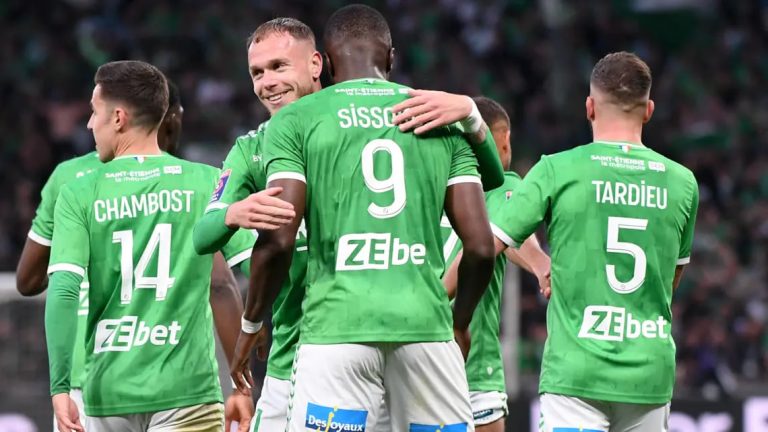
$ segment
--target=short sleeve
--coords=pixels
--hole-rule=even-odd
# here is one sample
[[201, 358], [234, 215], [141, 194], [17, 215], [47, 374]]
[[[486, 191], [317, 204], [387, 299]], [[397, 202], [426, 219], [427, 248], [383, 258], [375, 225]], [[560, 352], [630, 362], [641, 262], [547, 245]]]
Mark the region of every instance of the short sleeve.
[[[75, 191], [69, 185], [65, 185], [62, 189], [55, 206], [54, 215], [54, 224], [53, 241], [48, 270], [49, 274], [59, 271], [69, 271], [83, 277], [89, 260], [89, 251], [90, 247], [86, 212], [87, 206], [82, 205], [80, 199], [82, 198], [86, 201], [81, 190]], [[72, 245], [79, 245], [73, 248]]]
[[478, 163], [476, 158], [468, 142], [459, 136], [454, 137], [453, 150], [448, 180], [448, 186], [460, 183], [481, 183], [479, 174], [477, 169]]
[[306, 183], [306, 164], [304, 158], [302, 133], [299, 115], [294, 105], [282, 109], [271, 121], [267, 129], [264, 147], [264, 153], [267, 177], [267, 183], [279, 179], [293, 179], [302, 181]]
[[677, 263], [679, 265], [689, 264], [690, 260], [691, 252], [699, 201], [699, 194], [698, 185], [694, 177], [693, 184], [693, 188], [690, 207], [689, 208], [688, 219], [686, 224], [683, 229]]
[[517, 247], [535, 231], [544, 219], [550, 207], [554, 186], [552, 167], [546, 157], [540, 160], [531, 170], [507, 200], [489, 212], [489, 217], [494, 235], [509, 246]]
[[46, 182], [41, 192], [41, 200], [37, 208], [28, 237], [37, 243], [46, 246], [51, 246], [51, 240], [53, 236], [54, 220], [54, 211], [56, 202], [60, 189], [60, 172], [58, 166]]
[[[225, 208], [229, 205], [245, 198], [252, 193], [258, 192], [257, 188], [252, 179], [253, 179], [251, 171], [253, 163], [249, 163], [242, 146], [236, 143], [232, 148], [224, 161], [220, 177], [210, 201], [206, 208], [206, 212], [217, 209]], [[259, 164], [257, 168], [263, 171], [263, 165]]]
[[233, 267], [250, 258], [256, 238], [253, 231], [244, 229], [239, 229], [224, 246], [221, 251], [229, 267]]

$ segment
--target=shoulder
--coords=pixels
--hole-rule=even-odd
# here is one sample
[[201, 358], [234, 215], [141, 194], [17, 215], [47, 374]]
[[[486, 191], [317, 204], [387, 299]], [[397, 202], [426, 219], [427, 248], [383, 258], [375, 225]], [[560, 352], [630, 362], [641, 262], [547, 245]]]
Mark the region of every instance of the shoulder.
[[234, 151], [238, 151], [245, 155], [245, 154], [254, 153], [255, 149], [260, 148], [264, 139], [270, 121], [268, 120], [260, 124], [257, 129], [251, 130], [245, 134], [238, 136], [235, 140], [234, 146], [230, 152]]
[[693, 183], [696, 183], [695, 175], [690, 169], [682, 164], [671, 159], [659, 153], [652, 150], [654, 154], [659, 158], [659, 162], [663, 164], [658, 167], [658, 169], [662, 169], [668, 171], [689, 181]]
[[84, 176], [103, 166], [95, 151], [88, 154], [69, 159], [58, 164], [50, 177], [57, 177], [61, 179], [61, 181], [66, 181]]

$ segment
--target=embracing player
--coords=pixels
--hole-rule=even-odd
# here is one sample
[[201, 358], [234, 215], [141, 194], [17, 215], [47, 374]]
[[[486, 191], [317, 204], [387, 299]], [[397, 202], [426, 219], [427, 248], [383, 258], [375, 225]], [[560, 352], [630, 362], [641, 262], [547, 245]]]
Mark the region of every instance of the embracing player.
[[[290, 18], [277, 18], [260, 25], [248, 40], [248, 64], [255, 94], [272, 115], [288, 104], [321, 88], [319, 79], [322, 68], [322, 58], [315, 48], [315, 38], [311, 29], [300, 21]], [[221, 184], [195, 229], [194, 235], [195, 247], [198, 253], [211, 253], [241, 228], [256, 228], [254, 224], [262, 203], [258, 202], [256, 192], [276, 193], [280, 188], [267, 189], [266, 174], [263, 163], [263, 141], [269, 122], [264, 122], [258, 129], [238, 138], [223, 164]], [[272, 343], [268, 358], [267, 371], [252, 424], [251, 431], [285, 431], [293, 359], [299, 338], [299, 329], [307, 263], [307, 245], [304, 227], [298, 230], [290, 273], [272, 307]], [[274, 212], [271, 219], [264, 219], [265, 223], [286, 221], [294, 218], [293, 206], [276, 198], [271, 198], [276, 209], [284, 205], [283, 210]]]
[[[291, 18], [276, 18], [259, 26], [250, 37], [247, 45], [249, 70], [256, 95], [272, 115], [288, 104], [305, 95], [320, 90], [319, 76], [322, 69], [322, 58], [315, 48], [315, 38], [311, 29], [299, 21]], [[195, 246], [198, 252], [205, 253], [214, 250], [239, 228], [252, 228], [261, 205], [252, 194], [262, 190], [275, 194], [279, 189], [266, 189], [266, 173], [263, 162], [264, 137], [270, 124], [266, 121], [258, 129], [238, 138], [224, 163], [222, 179], [223, 187], [214, 197], [195, 230]], [[305, 281], [307, 258], [306, 232], [302, 223], [297, 232], [295, 248], [289, 275], [272, 307], [272, 346], [269, 353], [267, 374], [257, 406], [252, 429], [256, 431], [284, 430], [286, 424], [292, 364], [299, 338], [299, 326]], [[488, 188], [492, 187], [501, 173], [499, 159], [487, 151], [495, 146], [490, 135], [474, 147]], [[286, 212], [272, 214], [274, 221], [283, 221], [294, 214], [291, 206]], [[467, 118], [471, 113], [467, 112], [455, 119], [460, 120]], [[275, 207], [282, 203], [275, 198]]]
[[[218, 175], [218, 169], [181, 160], [160, 151], [157, 133], [169, 103], [165, 76], [152, 66], [142, 62], [128, 61], [104, 64], [97, 72], [92, 102], [93, 113], [88, 125], [93, 131], [99, 159], [109, 163], [93, 168], [93, 172], [65, 184], [56, 203], [50, 265], [50, 289], [45, 311], [54, 410], [60, 431], [83, 430], [68, 394], [71, 389], [70, 374], [75, 335], [78, 286], [87, 268], [91, 287], [86, 298], [90, 304], [85, 332], [88, 371], [83, 386], [88, 430], [149, 430], [166, 425], [196, 424], [202, 430], [220, 430], [223, 426], [221, 396], [211, 334], [211, 312], [207, 303], [212, 257], [193, 254], [191, 242], [192, 226], [202, 212]], [[251, 403], [242, 405], [252, 411]], [[250, 414], [240, 418], [246, 423]]]
[[[337, 84], [284, 107], [270, 122], [266, 137], [266, 168], [270, 185], [283, 187], [281, 197], [295, 206], [297, 218], [307, 215], [309, 262], [299, 347], [294, 365], [293, 392], [287, 430], [374, 427], [382, 397], [387, 397], [394, 432], [446, 425], [451, 430], [472, 430], [471, 413], [462, 356], [454, 336], [466, 347], [465, 335], [473, 310], [492, 274], [492, 237], [485, 212], [475, 156], [458, 128], [443, 128], [424, 136], [400, 132], [392, 122], [392, 105], [406, 98], [407, 88], [385, 80], [391, 69], [393, 54], [388, 24], [376, 10], [354, 4], [336, 11], [326, 25], [324, 38], [331, 76]], [[258, 329], [288, 270], [299, 222], [295, 220], [286, 228], [260, 235], [253, 253], [251, 281], [244, 323]], [[465, 251], [453, 320], [440, 278], [444, 268], [439, 223], [444, 208], [464, 243]], [[233, 376], [246, 371], [248, 354], [256, 338], [241, 332], [237, 353], [241, 367]], [[485, 126], [479, 121], [477, 138], [485, 138]], [[417, 399], [428, 403], [412, 404]]]
[[587, 432], [666, 431], [675, 374], [675, 348], [671, 330], [671, 299], [685, 266], [689, 262], [698, 202], [698, 185], [690, 170], [642, 145], [642, 127], [650, 119], [655, 105], [650, 99], [651, 71], [635, 54], [620, 52], [607, 55], [598, 62], [592, 72], [585, 111], [593, 129], [593, 143], [542, 158], [527, 175], [500, 213], [490, 215], [497, 238], [497, 252], [526, 238], [545, 220], [551, 252], [551, 298], [548, 308], [548, 337], [545, 345], [540, 382], [542, 431], [579, 430]]

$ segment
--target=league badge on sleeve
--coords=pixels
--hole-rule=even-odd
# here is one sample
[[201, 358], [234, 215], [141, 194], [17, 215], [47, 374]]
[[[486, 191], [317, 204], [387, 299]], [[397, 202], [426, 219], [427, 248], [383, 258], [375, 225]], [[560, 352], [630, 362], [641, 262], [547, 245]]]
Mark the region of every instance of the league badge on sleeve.
[[231, 169], [227, 169], [221, 173], [221, 174], [216, 187], [212, 195], [210, 202], [214, 202], [219, 201], [223, 193], [229, 178], [231, 174]]

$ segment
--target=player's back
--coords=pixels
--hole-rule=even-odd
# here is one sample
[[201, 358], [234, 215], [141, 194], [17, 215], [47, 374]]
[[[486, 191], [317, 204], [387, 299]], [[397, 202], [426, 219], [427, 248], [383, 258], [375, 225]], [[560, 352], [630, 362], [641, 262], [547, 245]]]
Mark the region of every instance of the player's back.
[[597, 399], [643, 403], [667, 402], [671, 396], [674, 373], [675, 348], [671, 333], [671, 305], [673, 281], [676, 265], [687, 263], [690, 255], [690, 243], [698, 198], [698, 191], [695, 179], [689, 170], [646, 147], [617, 143], [597, 142], [541, 159], [535, 178], [549, 191], [550, 209], [546, 218], [552, 259], [552, 297], [548, 312], [549, 337], [545, 351], [540, 392], [559, 393], [577, 391], [578, 395]]
[[443, 128], [423, 137], [401, 132], [392, 123], [392, 106], [406, 98], [407, 87], [377, 79], [362, 79], [344, 82], [305, 97], [280, 111], [271, 122], [267, 134], [267, 170], [270, 178], [297, 178], [293, 173], [302, 171], [286, 159], [283, 143], [293, 141], [303, 143], [296, 158], [303, 160], [307, 186], [307, 208], [305, 212], [309, 245], [308, 285], [300, 338], [306, 343], [435, 341], [452, 339], [450, 308], [439, 278], [443, 271], [442, 244], [439, 226], [447, 187], [454, 182], [469, 181], [478, 182], [474, 156], [456, 128]]
[[215, 168], [182, 160], [165, 154], [154, 156], [128, 156], [116, 158], [91, 175], [72, 185], [72, 191], [80, 203], [89, 232], [90, 252], [88, 268], [91, 286], [86, 349], [88, 353], [85, 401], [91, 415], [162, 410], [177, 406], [180, 400], [190, 400], [192, 404], [221, 400], [211, 329], [211, 314], [208, 301], [212, 255], [200, 256], [195, 253], [192, 243], [192, 231], [194, 224], [205, 208], [218, 172]]

